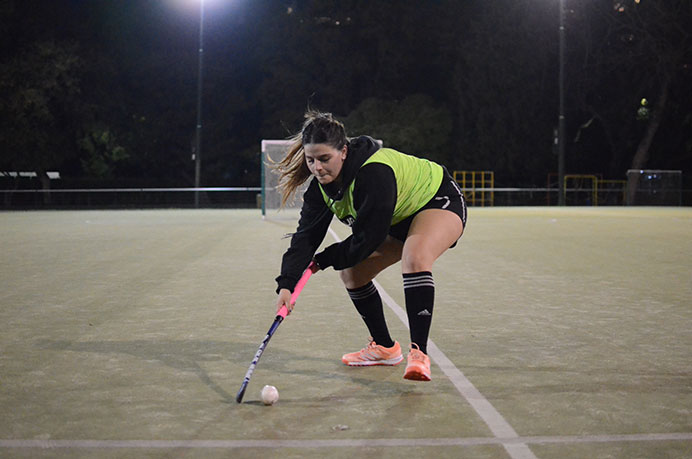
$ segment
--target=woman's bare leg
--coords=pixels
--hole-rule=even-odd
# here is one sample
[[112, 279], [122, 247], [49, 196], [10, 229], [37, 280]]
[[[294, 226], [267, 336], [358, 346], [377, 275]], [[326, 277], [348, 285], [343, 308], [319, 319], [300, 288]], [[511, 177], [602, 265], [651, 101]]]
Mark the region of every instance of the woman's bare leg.
[[[402, 251], [402, 270], [406, 307], [410, 330], [411, 343], [418, 347], [422, 352], [427, 354], [427, 344], [433, 311], [435, 286], [432, 274], [432, 267], [437, 258], [456, 242], [463, 232], [463, 225], [459, 216], [452, 212], [441, 209], [428, 209], [421, 212], [414, 218]], [[417, 370], [419, 374], [409, 375], [408, 370], [405, 376], [409, 379], [419, 379], [429, 380], [429, 369]]]

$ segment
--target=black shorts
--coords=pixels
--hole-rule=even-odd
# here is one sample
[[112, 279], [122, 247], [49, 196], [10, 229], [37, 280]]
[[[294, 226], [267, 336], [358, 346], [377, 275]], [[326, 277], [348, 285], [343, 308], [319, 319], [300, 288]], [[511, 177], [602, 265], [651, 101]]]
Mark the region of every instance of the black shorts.
[[[459, 186], [449, 173], [445, 167], [442, 182], [434, 197], [427, 202], [424, 206], [412, 215], [391, 227], [389, 231], [389, 235], [400, 241], [404, 242], [407, 236], [414, 217], [420, 212], [427, 209], [443, 209], [448, 210], [456, 214], [461, 218], [464, 228], [466, 227], [467, 213], [467, 208], [463, 194]], [[456, 246], [456, 242], [451, 246], [452, 247]]]

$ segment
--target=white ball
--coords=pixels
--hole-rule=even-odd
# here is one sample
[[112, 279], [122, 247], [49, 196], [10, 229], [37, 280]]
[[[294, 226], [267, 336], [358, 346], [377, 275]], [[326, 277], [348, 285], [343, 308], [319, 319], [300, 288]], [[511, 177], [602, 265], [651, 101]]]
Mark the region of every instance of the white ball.
[[279, 399], [279, 394], [277, 388], [273, 386], [269, 385], [265, 385], [261, 391], [261, 399], [264, 405], [272, 405], [276, 403]]

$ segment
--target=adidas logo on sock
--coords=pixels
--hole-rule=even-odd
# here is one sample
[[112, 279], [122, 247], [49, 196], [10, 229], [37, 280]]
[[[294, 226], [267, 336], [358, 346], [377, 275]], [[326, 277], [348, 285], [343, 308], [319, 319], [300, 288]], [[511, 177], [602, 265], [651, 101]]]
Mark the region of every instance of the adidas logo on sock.
[[425, 309], [421, 311], [416, 315], [421, 316], [431, 316], [431, 313], [426, 309]]

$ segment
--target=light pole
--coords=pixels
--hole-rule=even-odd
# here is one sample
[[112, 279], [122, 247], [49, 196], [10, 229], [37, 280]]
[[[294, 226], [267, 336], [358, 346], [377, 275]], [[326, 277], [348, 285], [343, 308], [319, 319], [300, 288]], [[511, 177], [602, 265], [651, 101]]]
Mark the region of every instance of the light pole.
[[559, 190], [558, 205], [563, 207], [566, 203], [565, 194], [565, 125], [564, 102], [564, 67], [565, 41], [564, 6], [565, 0], [559, 0], [559, 93], [559, 109], [558, 132], [558, 186]]
[[203, 70], [203, 44], [204, 16], [204, 0], [199, 0], [200, 9], [199, 16], [199, 38], [198, 61], [198, 73], [197, 96], [197, 116], [195, 142], [195, 153], [194, 157], [195, 163], [195, 208], [199, 208], [199, 192], [201, 173], [201, 147], [202, 125], [202, 104]]

